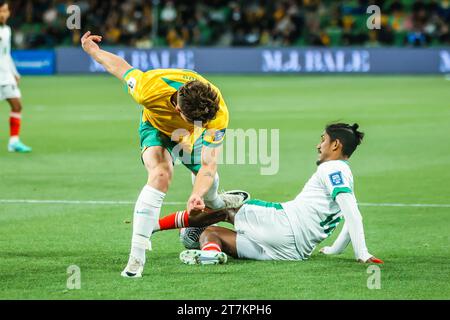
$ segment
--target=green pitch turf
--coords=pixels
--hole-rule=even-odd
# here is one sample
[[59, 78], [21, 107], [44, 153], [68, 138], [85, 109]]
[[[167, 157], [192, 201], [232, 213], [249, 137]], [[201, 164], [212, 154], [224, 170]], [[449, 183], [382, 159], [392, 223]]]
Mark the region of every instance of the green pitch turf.
[[[368, 290], [367, 266], [355, 263], [350, 246], [342, 256], [324, 257], [315, 253], [307, 262], [260, 262], [231, 260], [226, 266], [194, 267], [182, 265], [177, 258], [182, 248], [175, 232], [157, 234], [153, 240], [154, 251], [149, 254], [145, 277], [140, 280], [125, 280], [119, 276], [128, 259], [133, 205], [10, 203], [0, 203], [0, 299], [450, 299], [450, 207], [399, 207], [361, 206], [369, 251], [387, 261], [381, 269], [381, 290]], [[232, 128], [280, 129], [280, 167], [277, 176], [260, 176], [260, 166], [229, 165], [220, 167], [222, 189], [248, 189], [254, 198], [280, 202], [293, 199], [315, 170], [316, 146], [325, 124], [337, 120], [359, 123], [368, 136], [351, 161], [357, 196], [361, 203], [450, 204], [450, 82], [441, 77], [258, 77], [252, 76], [232, 77], [210, 76], [211, 80], [221, 88], [230, 108]], [[8, 106], [2, 102], [0, 110], [0, 200], [135, 201], [147, 178], [141, 164], [137, 133], [141, 111], [126, 94], [120, 83], [109, 77], [25, 77], [22, 83], [25, 107], [23, 126], [23, 141], [35, 148], [31, 155], [7, 154]], [[184, 167], [178, 166], [167, 202], [186, 202], [190, 191], [190, 175]], [[81, 290], [67, 290], [67, 267], [77, 265], [81, 270]], [[164, 205], [163, 214], [183, 209], [183, 205]], [[330, 245], [340, 230], [323, 244]]]

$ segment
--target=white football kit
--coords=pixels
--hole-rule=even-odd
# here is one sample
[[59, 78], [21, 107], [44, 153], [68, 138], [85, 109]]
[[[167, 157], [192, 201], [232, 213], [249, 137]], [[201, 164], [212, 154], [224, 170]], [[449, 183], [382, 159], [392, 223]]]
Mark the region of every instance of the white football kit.
[[235, 229], [237, 233], [237, 250], [240, 258], [260, 260], [307, 260], [317, 245], [331, 235], [343, 218], [345, 218], [345, 225], [340, 235], [329, 253], [341, 253], [351, 241], [357, 258], [365, 261], [371, 257], [366, 248], [362, 220], [354, 194], [353, 176], [348, 163], [344, 161], [329, 161], [320, 165], [315, 173], [295, 200], [285, 203], [270, 203], [257, 200], [250, 201], [243, 206], [235, 216]]
[[11, 28], [6, 25], [0, 25], [0, 100], [10, 99], [15, 98], [21, 98], [21, 93], [18, 87], [15, 77], [19, 77], [19, 74], [12, 59], [11, 54]]

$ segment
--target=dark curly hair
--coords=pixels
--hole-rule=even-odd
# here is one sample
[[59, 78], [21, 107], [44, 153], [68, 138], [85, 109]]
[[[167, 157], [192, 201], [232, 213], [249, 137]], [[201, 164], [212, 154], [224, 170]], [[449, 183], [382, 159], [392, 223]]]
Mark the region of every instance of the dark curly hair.
[[339, 140], [343, 146], [342, 153], [346, 156], [350, 157], [361, 143], [365, 135], [363, 132], [358, 131], [360, 125], [356, 124], [351, 125], [343, 123], [336, 123], [334, 124], [327, 125], [325, 131], [330, 137], [332, 141]]
[[200, 121], [205, 124], [216, 118], [217, 113], [219, 110], [219, 103], [220, 101], [218, 92], [215, 91], [210, 84], [207, 84], [197, 80], [195, 81], [189, 82], [180, 88], [178, 93], [179, 105], [183, 115], [191, 122]]

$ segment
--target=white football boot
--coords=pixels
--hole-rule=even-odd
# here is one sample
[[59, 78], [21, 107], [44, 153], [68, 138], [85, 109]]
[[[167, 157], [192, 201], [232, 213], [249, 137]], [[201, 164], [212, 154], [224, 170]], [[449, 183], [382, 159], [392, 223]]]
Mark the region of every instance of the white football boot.
[[224, 252], [211, 251], [193, 250], [187, 250], [180, 253], [180, 259], [184, 264], [191, 265], [211, 265], [226, 264], [228, 259], [227, 256]]
[[250, 195], [248, 192], [239, 190], [234, 190], [232, 191], [224, 192], [219, 195], [219, 196], [225, 204], [225, 207], [221, 209], [232, 209], [237, 208], [243, 205], [246, 201], [250, 200]]
[[129, 278], [142, 278], [142, 274], [144, 269], [144, 263], [143, 263], [139, 260], [131, 256], [130, 257], [128, 263], [126, 267], [121, 274], [122, 277]]

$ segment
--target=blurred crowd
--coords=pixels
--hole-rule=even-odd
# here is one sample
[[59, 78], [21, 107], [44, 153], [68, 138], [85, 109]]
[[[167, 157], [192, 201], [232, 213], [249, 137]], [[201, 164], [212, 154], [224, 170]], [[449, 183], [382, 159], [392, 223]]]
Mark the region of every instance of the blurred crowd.
[[[14, 45], [19, 48], [42, 48], [78, 45], [81, 32], [88, 29], [103, 36], [107, 44], [148, 48], [159, 46], [178, 48], [189, 46], [376, 46], [429, 46], [450, 45], [450, 0], [356, 0], [350, 1], [304, 0], [209, 0], [203, 1], [181, 0], [91, 0], [71, 1], [49, 0], [15, 0], [9, 2], [13, 12], [10, 22], [14, 30]], [[82, 31], [71, 31], [66, 28], [67, 13], [66, 8], [73, 4], [78, 5], [81, 10]], [[368, 6], [375, 4], [381, 8], [381, 29], [369, 30], [367, 20], [370, 15], [366, 13]]]

